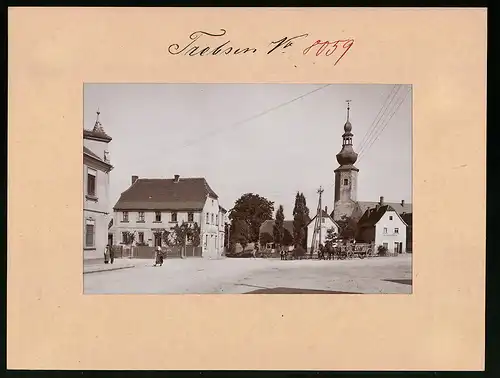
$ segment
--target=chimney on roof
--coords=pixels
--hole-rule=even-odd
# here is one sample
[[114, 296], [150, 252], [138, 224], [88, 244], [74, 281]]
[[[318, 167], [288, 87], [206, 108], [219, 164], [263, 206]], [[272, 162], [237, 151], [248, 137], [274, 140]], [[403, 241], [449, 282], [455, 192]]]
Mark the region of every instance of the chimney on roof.
[[403, 199], [401, 202], [401, 206], [404, 207], [405, 203], [405, 202]]
[[179, 181], [180, 175], [176, 174], [175, 176], [174, 174], [174, 183], [178, 183]]
[[328, 213], [328, 208], [326, 205], [324, 210], [327, 215]]
[[133, 175], [131, 179], [131, 183], [133, 184], [138, 180], [138, 176], [134, 175]]
[[380, 201], [379, 202], [380, 206], [383, 206], [384, 204], [384, 197], [382, 196], [380, 196]]

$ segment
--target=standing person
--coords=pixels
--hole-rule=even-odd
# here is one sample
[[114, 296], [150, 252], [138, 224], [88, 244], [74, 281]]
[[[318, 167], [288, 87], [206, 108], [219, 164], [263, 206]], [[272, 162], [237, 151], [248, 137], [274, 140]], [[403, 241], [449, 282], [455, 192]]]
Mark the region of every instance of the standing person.
[[280, 259], [283, 260], [284, 260], [284, 249], [282, 248], [280, 248]]
[[155, 246], [155, 251], [154, 256], [155, 262], [153, 266], [155, 266], [159, 265], [160, 261], [160, 255], [161, 249], [158, 245], [156, 248]]
[[254, 260], [256, 258], [256, 254], [258, 250], [258, 246], [259, 245], [255, 244], [253, 250], [253, 256]]
[[114, 251], [111, 245], [108, 244], [108, 248], [110, 260], [110, 263], [113, 264], [114, 260]]
[[161, 267], [163, 264], [164, 258], [164, 254], [162, 249], [161, 248], [160, 246], [159, 253], [159, 262]]
[[106, 245], [104, 252], [104, 263], [107, 264], [108, 264], [109, 260], [109, 245]]

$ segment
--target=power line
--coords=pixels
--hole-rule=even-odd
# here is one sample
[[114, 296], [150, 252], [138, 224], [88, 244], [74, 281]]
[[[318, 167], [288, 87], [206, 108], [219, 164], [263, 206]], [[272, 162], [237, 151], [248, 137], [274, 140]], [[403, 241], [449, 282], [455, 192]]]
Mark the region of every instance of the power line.
[[364, 136], [360, 143], [360, 149], [366, 142], [367, 137], [371, 134], [371, 133], [375, 124], [378, 122], [377, 120], [380, 115], [387, 104], [389, 99], [393, 93], [397, 86], [398, 85], [393, 85], [390, 92], [389, 93], [384, 102], [377, 115], [370, 126], [367, 132]]
[[[375, 127], [371, 136], [365, 143], [358, 153], [360, 157], [365, 153], [366, 149], [370, 147], [377, 138], [379, 134], [381, 129], [383, 128], [387, 121], [390, 116], [391, 112], [394, 113], [397, 107], [397, 103], [401, 97], [397, 96], [403, 86], [398, 84], [398, 88], [391, 100], [388, 107], [385, 109], [384, 113], [377, 123], [377, 126]], [[393, 105], [394, 99], [396, 101]]]
[[360, 156], [358, 160], [358, 162], [365, 156], [367, 151], [370, 149], [374, 142], [378, 139], [385, 129], [389, 123], [392, 118], [396, 113], [399, 108], [406, 99], [407, 96], [411, 89], [409, 88], [403, 96], [402, 99], [397, 105], [388, 120], [387, 120], [377, 136], [364, 151]]
[[[382, 108], [381, 108], [370, 129], [365, 136], [362, 142], [359, 150], [359, 154], [362, 154], [367, 145], [370, 143], [373, 137], [376, 133], [381, 121], [388, 115], [388, 111], [401, 88], [401, 85], [394, 85]], [[394, 88], [396, 90], [393, 94]], [[381, 114], [380, 118], [377, 117]]]
[[174, 150], [175, 152], [179, 149], [185, 148], [204, 140], [213, 136], [227, 129], [236, 127], [253, 120], [280, 108], [284, 106], [288, 105], [305, 97], [323, 89], [333, 84], [327, 84], [306, 93], [286, 102], [280, 104], [274, 107], [268, 109], [251, 117], [246, 119], [224, 127], [219, 128], [200, 137], [187, 142], [185, 144]]
[[362, 159], [366, 153], [371, 147], [376, 140], [378, 139], [389, 123], [392, 118], [396, 113], [399, 108], [405, 100], [407, 96], [410, 91], [410, 87], [402, 97], [398, 104], [395, 106], [393, 111], [389, 118], [387, 119], [380, 130], [377, 135], [366, 148], [361, 154], [360, 152], [360, 156], [358, 161]]

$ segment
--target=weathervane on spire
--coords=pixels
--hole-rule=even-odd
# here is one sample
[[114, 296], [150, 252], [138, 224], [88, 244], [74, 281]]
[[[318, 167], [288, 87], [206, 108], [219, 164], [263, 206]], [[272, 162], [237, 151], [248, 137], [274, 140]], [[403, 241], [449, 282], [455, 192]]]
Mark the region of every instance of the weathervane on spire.
[[351, 100], [346, 100], [347, 106], [347, 121], [349, 121], [349, 117], [350, 105]]
[[104, 131], [100, 122], [99, 117], [100, 113], [99, 106], [97, 109], [96, 115], [97, 113], [95, 124], [93, 130], [95, 132], [104, 133]]

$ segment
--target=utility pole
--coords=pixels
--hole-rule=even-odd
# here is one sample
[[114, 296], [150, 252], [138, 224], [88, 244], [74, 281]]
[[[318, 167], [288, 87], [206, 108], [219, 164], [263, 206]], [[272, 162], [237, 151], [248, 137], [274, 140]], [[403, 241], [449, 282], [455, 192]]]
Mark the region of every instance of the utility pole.
[[319, 244], [321, 244], [322, 238], [322, 211], [323, 213], [322, 206], [322, 194], [324, 191], [322, 187], [320, 186], [319, 190], [318, 188], [319, 200], [319, 204], [318, 206], [319, 210], [318, 215], [319, 213]]
[[[322, 229], [322, 194], [324, 190], [320, 185], [320, 187], [317, 192], [319, 194], [318, 205], [313, 234], [311, 245], [311, 257], [315, 251], [319, 248], [319, 244], [321, 243]], [[319, 235], [319, 239], [318, 243], [316, 243], [316, 239]]]

